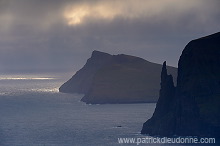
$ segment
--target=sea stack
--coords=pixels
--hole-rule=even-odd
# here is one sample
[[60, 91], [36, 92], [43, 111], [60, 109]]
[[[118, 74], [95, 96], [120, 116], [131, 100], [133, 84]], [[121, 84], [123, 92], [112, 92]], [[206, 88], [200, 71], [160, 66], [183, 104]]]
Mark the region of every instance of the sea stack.
[[[151, 119], [144, 123], [141, 133], [145, 133], [153, 135], [158, 135], [160, 132], [160, 135], [171, 135], [174, 133], [169, 129], [174, 129], [175, 126], [173, 120], [174, 122], [174, 115], [172, 114], [173, 108], [174, 101], [175, 89], [172, 75], [168, 75], [167, 72], [166, 66], [166, 62], [164, 62], [163, 65], [161, 75], [161, 82], [160, 87], [161, 85], [160, 93], [156, 108], [154, 113]], [[167, 114], [167, 113], [171, 113], [171, 114]]]
[[[160, 72], [162, 65], [150, 62], [138, 57], [127, 55], [122, 54], [116, 55], [111, 55], [103, 52], [97, 51], [93, 51], [91, 58], [89, 58], [83, 68], [78, 71], [70, 80], [63, 84], [60, 88], [60, 92], [71, 93], [83, 93], [84, 95], [81, 101], [91, 104], [121, 103], [138, 103], [153, 102], [157, 102], [158, 98], [158, 92], [160, 88]], [[176, 78], [177, 69], [173, 67], [167, 67], [169, 72], [171, 72]]]
[[[164, 94], [160, 91], [160, 96], [154, 113], [151, 119], [144, 123], [141, 133], [144, 134], [154, 135], [169, 136], [177, 135], [182, 136], [190, 136], [213, 137], [219, 137], [220, 129], [220, 61], [220, 33], [215, 34], [198, 39], [189, 42], [183, 51], [178, 64], [178, 70], [177, 85], [174, 93], [170, 93], [174, 90], [168, 82], [165, 88], [163, 85], [165, 73], [164, 75], [164, 66], [161, 75], [161, 91], [164, 89]], [[170, 94], [165, 94], [167, 92]], [[171, 92], [167, 91], [170, 90]]]

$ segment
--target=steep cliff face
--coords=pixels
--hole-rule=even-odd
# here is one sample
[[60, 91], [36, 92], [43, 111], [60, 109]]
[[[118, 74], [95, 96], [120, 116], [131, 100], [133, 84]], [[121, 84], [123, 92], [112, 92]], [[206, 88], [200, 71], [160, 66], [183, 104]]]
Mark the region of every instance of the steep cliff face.
[[[173, 95], [168, 95], [160, 96], [155, 112], [152, 118], [145, 123], [142, 130], [142, 134], [159, 135], [177, 135], [188, 136], [192, 135], [199, 136], [213, 136], [218, 137], [220, 130], [220, 63], [220, 32], [212, 35], [195, 40], [191, 41], [184, 49], [180, 58], [178, 66], [178, 75], [176, 91], [174, 98], [171, 101], [172, 104], [165, 102], [170, 100]], [[164, 107], [171, 109], [173, 109], [166, 112], [162, 112]], [[158, 113], [165, 114], [161, 119]], [[154, 127], [160, 126], [160, 131]], [[150, 122], [155, 119], [156, 119], [154, 123]], [[163, 88], [161, 85], [161, 91]], [[163, 99], [165, 100], [159, 103]]]
[[72, 78], [62, 85], [59, 89], [60, 92], [69, 93], [80, 93], [84, 94], [88, 92], [92, 84], [93, 80], [94, 77], [98, 70], [104, 65], [112, 61], [112, 55], [102, 52], [97, 51], [93, 51], [91, 58], [89, 58], [83, 68], [76, 72], [76, 73]]
[[177, 134], [186, 135], [192, 134], [195, 135], [215, 135], [219, 132], [220, 124], [220, 81], [220, 32], [212, 35], [195, 40], [191, 41], [185, 48], [180, 58], [178, 66], [179, 66], [178, 74], [177, 87], [177, 93], [176, 97], [178, 102], [177, 103], [177, 107], [176, 124], [177, 122], [176, 132]]
[[159, 133], [162, 135], [171, 135], [175, 134], [173, 132], [175, 128], [175, 124], [173, 121], [175, 120], [173, 111], [174, 109], [173, 105], [174, 103], [175, 89], [172, 75], [168, 75], [167, 72], [166, 66], [166, 62], [164, 62], [163, 65], [161, 75], [161, 87], [160, 92], [159, 99], [157, 103], [155, 111], [151, 119], [144, 123], [141, 133], [145, 133], [153, 135], [158, 135]]
[[[127, 55], [110, 55], [102, 52], [94, 51], [91, 58], [87, 61], [86, 65], [71, 78], [68, 82], [61, 86], [60, 92], [73, 93], [84, 93], [85, 95], [81, 100], [87, 103], [97, 104], [112, 103], [131, 103], [152, 102], [156, 102], [158, 99], [158, 95], [160, 79], [159, 78], [161, 65], [149, 62], [141, 58], [136, 57]], [[169, 71], [176, 75], [177, 69], [172, 67], [168, 67]]]

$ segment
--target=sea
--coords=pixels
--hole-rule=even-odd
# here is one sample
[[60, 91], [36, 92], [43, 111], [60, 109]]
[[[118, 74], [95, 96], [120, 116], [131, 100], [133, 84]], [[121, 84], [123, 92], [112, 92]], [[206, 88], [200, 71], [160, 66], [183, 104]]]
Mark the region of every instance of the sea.
[[74, 94], [60, 93], [58, 88], [71, 77], [71, 75], [55, 74], [35, 74], [4, 74], [0, 75], [0, 146], [113, 146], [118, 145], [122, 146], [127, 145], [165, 145], [163, 144], [154, 144], [120, 143], [119, 138], [134, 138], [134, 139], [146, 137], [140, 134], [143, 123], [151, 117], [155, 109], [156, 103], [131, 104], [114, 104], [90, 105], [80, 101], [83, 96], [82, 94]]

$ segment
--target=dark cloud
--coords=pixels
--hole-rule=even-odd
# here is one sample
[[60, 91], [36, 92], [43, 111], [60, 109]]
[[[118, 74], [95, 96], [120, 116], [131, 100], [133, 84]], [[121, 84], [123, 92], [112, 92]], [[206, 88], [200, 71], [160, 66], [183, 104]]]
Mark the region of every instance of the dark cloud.
[[14, 70], [24, 71], [29, 70], [36, 71], [40, 70], [44, 71], [55, 70], [77, 70], [83, 65], [94, 49], [107, 52], [114, 54], [122, 53], [139, 56], [153, 62], [161, 63], [165, 60], [171, 65], [176, 65], [181, 52], [186, 44], [191, 40], [220, 30], [220, 13], [219, 9], [220, 3], [218, 0], [194, 0], [190, 1], [176, 0], [160, 0], [156, 1], [152, 0], [126, 0], [128, 1], [119, 0], [65, 0], [0, 0], [0, 61], [1, 71]]

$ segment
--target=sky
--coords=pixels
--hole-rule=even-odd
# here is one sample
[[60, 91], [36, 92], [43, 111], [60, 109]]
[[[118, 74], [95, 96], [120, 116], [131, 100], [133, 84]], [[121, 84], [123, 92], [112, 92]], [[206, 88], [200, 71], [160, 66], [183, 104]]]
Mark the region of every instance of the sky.
[[220, 28], [220, 0], [0, 0], [0, 72], [43, 72], [76, 71], [80, 69], [86, 62], [86, 60], [90, 57], [93, 50], [97, 50], [113, 54], [126, 54], [140, 57], [149, 61], [162, 64], [166, 60], [168, 65], [177, 66], [179, 58], [183, 49], [189, 41], [194, 39], [214, 33], [219, 32]]

